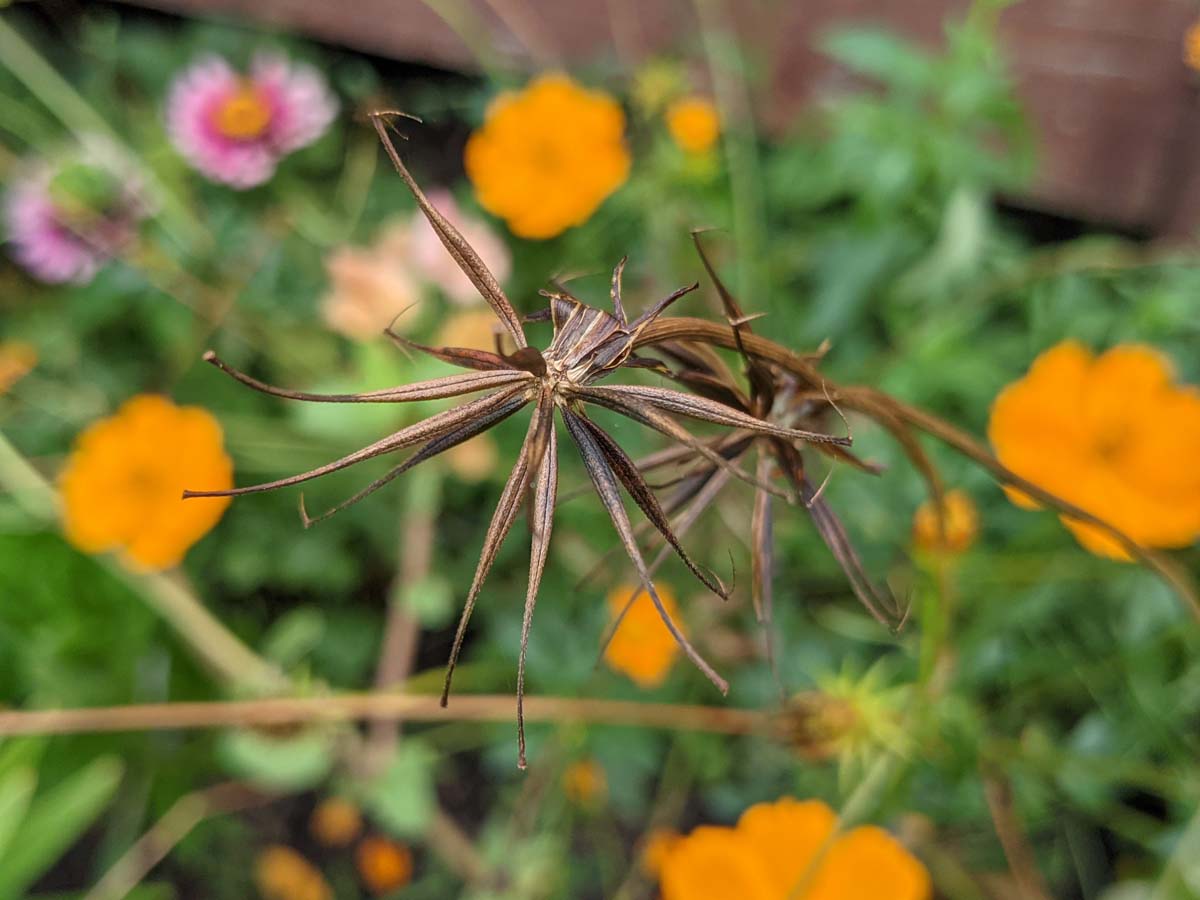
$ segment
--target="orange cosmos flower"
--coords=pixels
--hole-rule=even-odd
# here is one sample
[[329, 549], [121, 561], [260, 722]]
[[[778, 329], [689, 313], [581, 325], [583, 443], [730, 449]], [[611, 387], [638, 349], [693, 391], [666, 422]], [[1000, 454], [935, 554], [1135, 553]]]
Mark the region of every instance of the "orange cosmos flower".
[[744, 900], [892, 900], [928, 900], [933, 890], [926, 868], [888, 833], [873, 826], [856, 828], [831, 840], [838, 819], [824, 802], [783, 798], [777, 802], [756, 804], [745, 811], [735, 827], [702, 826], [667, 847], [661, 866], [662, 900], [723, 900], [734, 897]]
[[[667, 629], [648, 594], [639, 589], [636, 598], [625, 615], [604, 652], [604, 658], [609, 667], [626, 675], [643, 688], [655, 688], [663, 683], [679, 651], [678, 645]], [[627, 584], [616, 587], [607, 597], [613, 620], [620, 615], [636, 588]], [[672, 590], [655, 582], [655, 587], [665, 609], [672, 619], [682, 627], [680, 614]]]
[[360, 877], [367, 888], [376, 894], [386, 894], [405, 886], [411, 879], [413, 871], [413, 861], [411, 852], [406, 845], [380, 836], [372, 836], [364, 839], [358, 846], [356, 852], [356, 863]]
[[224, 452], [220, 424], [206, 411], [197, 407], [178, 407], [165, 397], [146, 394], [129, 399], [113, 416], [91, 424], [79, 437], [60, 477], [66, 538], [89, 554], [119, 549], [128, 562], [141, 569], [164, 569], [179, 563], [186, 551], [215, 525], [230, 502], [228, 498], [209, 498], [183, 503], [182, 490], [197, 487], [232, 488], [232, 462]]
[[979, 523], [977, 510], [969, 495], [959, 489], [953, 489], [945, 493], [942, 504], [942, 512], [944, 520], [944, 535], [940, 532], [935, 503], [931, 500], [922, 503], [915, 513], [913, 521], [913, 543], [918, 549], [932, 553], [958, 554], [968, 549], [974, 542], [978, 534]]
[[[1141, 345], [1119, 345], [1098, 356], [1076, 341], [1065, 341], [1038, 356], [1025, 377], [1007, 387], [993, 403], [988, 433], [999, 459], [1015, 473], [1117, 527], [1146, 547], [1179, 547], [1189, 545], [1200, 533], [1200, 393], [1195, 387], [1175, 385], [1171, 363], [1155, 349]], [[1116, 541], [1097, 528], [1063, 517], [1063, 522], [1090, 552], [1127, 561], [1128, 555]], [[1010, 500], [1029, 509], [1038, 506], [1028, 496], [1009, 490]]]
[[676, 101], [667, 109], [666, 118], [668, 129], [675, 143], [684, 151], [691, 154], [705, 154], [715, 145], [720, 132], [720, 122], [716, 108], [710, 100], [697, 96], [689, 96]]
[[37, 351], [32, 345], [21, 341], [5, 341], [0, 343], [0, 395], [4, 394], [18, 381], [22, 378], [37, 364]]
[[263, 900], [333, 900], [332, 890], [319, 871], [295, 850], [283, 845], [272, 845], [263, 850], [256, 860], [254, 881]]
[[606, 93], [584, 89], [565, 74], [546, 74], [534, 80], [523, 91], [502, 93], [490, 106], [484, 124], [472, 134], [465, 148], [465, 168], [483, 208], [504, 219], [513, 233], [524, 238], [547, 239], [586, 221], [609, 195], [625, 181], [632, 161], [624, 142], [625, 116], [618, 102]]

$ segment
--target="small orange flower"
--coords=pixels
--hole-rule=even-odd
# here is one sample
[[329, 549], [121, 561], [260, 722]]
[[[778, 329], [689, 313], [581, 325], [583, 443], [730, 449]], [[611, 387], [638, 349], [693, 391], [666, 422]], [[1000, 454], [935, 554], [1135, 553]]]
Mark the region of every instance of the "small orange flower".
[[16, 340], [0, 342], [0, 395], [5, 394], [13, 385], [27, 374], [36, 364], [38, 356], [36, 349], [30, 344]]
[[214, 527], [230, 501], [228, 497], [182, 501], [183, 489], [226, 489], [233, 486], [232, 463], [224, 451], [220, 424], [205, 410], [192, 406], [179, 407], [163, 396], [145, 394], [130, 399], [112, 416], [94, 423], [80, 435], [60, 477], [66, 539], [89, 554], [117, 550], [136, 568], [161, 569], [177, 565], [189, 548]]
[[715, 145], [720, 132], [720, 122], [717, 110], [710, 100], [697, 96], [689, 96], [676, 101], [669, 106], [666, 113], [668, 129], [675, 143], [684, 151], [691, 154], [705, 154]]
[[587, 90], [564, 74], [546, 74], [535, 79], [523, 91], [502, 93], [489, 107], [484, 124], [472, 134], [465, 148], [465, 167], [482, 207], [505, 220], [513, 234], [530, 239], [548, 239], [589, 219], [602, 202], [626, 180], [632, 162], [624, 141], [625, 115], [615, 99], [604, 92]]
[[[625, 615], [604, 652], [604, 659], [610, 668], [623, 673], [643, 688], [655, 688], [663, 683], [679, 651], [679, 647], [667, 629], [648, 594], [639, 589], [636, 598]], [[636, 588], [626, 584], [615, 588], [607, 597], [613, 620], [621, 614]], [[673, 592], [655, 582], [655, 588], [668, 614], [682, 628], [682, 623]]]
[[607, 781], [604, 769], [594, 759], [584, 759], [571, 763], [563, 773], [562, 782], [564, 793], [574, 803], [580, 806], [591, 806], [601, 801], [607, 792]]
[[314, 809], [309, 822], [309, 830], [317, 842], [328, 847], [344, 847], [351, 843], [360, 833], [362, 826], [361, 813], [356, 805], [347, 800], [335, 797], [324, 800]]
[[1184, 40], [1184, 60], [1188, 67], [1194, 70], [1200, 71], [1200, 22], [1196, 22], [1187, 29]]
[[935, 503], [931, 500], [922, 503], [915, 513], [913, 521], [913, 543], [919, 549], [929, 553], [956, 554], [966, 551], [974, 542], [979, 530], [978, 512], [970, 496], [962, 490], [952, 489], [943, 495], [942, 510], [944, 522], [944, 535], [940, 532]]
[[664, 828], [652, 830], [644, 841], [641, 857], [642, 866], [646, 873], [656, 879], [661, 878], [662, 869], [666, 860], [677, 843], [683, 838], [676, 830]]
[[413, 859], [410, 849], [405, 845], [381, 836], [370, 836], [361, 841], [356, 850], [356, 863], [359, 874], [365, 886], [373, 893], [382, 895], [396, 890], [408, 884], [413, 874]]
[[929, 874], [923, 864], [886, 831], [874, 826], [862, 826], [854, 829], [834, 842], [816, 872], [804, 900], [877, 900], [881, 898], [929, 898], [932, 890]]
[[264, 900], [333, 900], [332, 890], [319, 871], [295, 850], [283, 845], [271, 845], [263, 850], [256, 860], [254, 878], [257, 889]]
[[[1192, 543], [1200, 532], [1200, 390], [1174, 383], [1171, 363], [1153, 347], [1121, 344], [1096, 357], [1078, 342], [1066, 341], [1041, 354], [1025, 376], [1002, 391], [992, 406], [988, 435], [1000, 461], [1019, 475], [1118, 528], [1146, 547], [1181, 547]], [[1065, 524], [1088, 551], [1126, 561], [1129, 556], [1117, 542], [1096, 527], [1062, 517]], [[1038, 505], [1019, 491], [1007, 491], [1016, 504], [1033, 509]]]
[[702, 826], [668, 846], [661, 867], [662, 900], [715, 900], [735, 897], [751, 900], [930, 900], [932, 888], [926, 868], [888, 833], [873, 826], [860, 827], [833, 838], [838, 818], [824, 802], [783, 798], [777, 802], [756, 804], [745, 811], [735, 827]]

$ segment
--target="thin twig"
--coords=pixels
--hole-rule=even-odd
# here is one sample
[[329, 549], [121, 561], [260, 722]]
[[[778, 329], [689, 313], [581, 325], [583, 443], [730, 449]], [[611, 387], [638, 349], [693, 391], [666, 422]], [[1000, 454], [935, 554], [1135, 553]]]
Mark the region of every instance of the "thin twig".
[[82, 900], [122, 900], [146, 877], [155, 866], [199, 824], [208, 818], [263, 805], [274, 799], [269, 795], [260, 793], [240, 783], [230, 782], [186, 794], [178, 799], [159, 820], [124, 853]]
[[1000, 842], [1011, 873], [1023, 900], [1049, 900], [1050, 896], [1047, 886], [1037, 866], [1035, 854], [1024, 832], [1014, 807], [1011, 785], [1003, 775], [994, 772], [983, 774], [983, 784], [986, 801], [997, 836]]
[[[509, 695], [461, 695], [454, 697], [448, 708], [441, 708], [438, 696], [394, 693], [361, 693], [315, 697], [279, 697], [249, 700], [185, 702], [50, 710], [0, 711], [0, 736], [265, 726], [322, 722], [327, 723], [387, 719], [446, 723], [452, 721], [511, 722], [513, 698]], [[729, 734], [747, 734], [767, 729], [770, 713], [758, 710], [709, 706], [561, 697], [527, 697], [525, 716], [530, 721], [565, 723], [581, 722]]]
[[[425, 480], [416, 480], [410, 483], [400, 531], [400, 562], [396, 576], [389, 591], [389, 605], [376, 670], [374, 685], [376, 692], [391, 691], [404, 683], [411, 673], [416, 660], [420, 623], [411, 606], [410, 593], [426, 579], [430, 571], [440, 490], [436, 474]], [[370, 768], [383, 767], [393, 753], [400, 731], [400, 721], [396, 719], [379, 719], [372, 722], [364, 749], [366, 765]]]

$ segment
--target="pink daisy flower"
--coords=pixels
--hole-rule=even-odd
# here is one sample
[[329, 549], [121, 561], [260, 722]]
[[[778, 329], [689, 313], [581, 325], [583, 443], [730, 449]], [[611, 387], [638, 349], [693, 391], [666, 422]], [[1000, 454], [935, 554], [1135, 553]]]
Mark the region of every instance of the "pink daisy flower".
[[55, 170], [43, 162], [32, 166], [14, 180], [5, 198], [4, 217], [11, 255], [36, 278], [47, 283], [88, 283], [99, 268], [133, 240], [139, 223], [148, 212], [136, 179], [97, 165], [70, 163]]
[[255, 58], [248, 77], [235, 72], [225, 60], [211, 55], [198, 61], [176, 78], [167, 100], [167, 127], [173, 144], [193, 166], [211, 179], [243, 190], [268, 181], [282, 157], [316, 140], [326, 130], [339, 108], [322, 75], [310, 65], [292, 63], [278, 55], [261, 54]]

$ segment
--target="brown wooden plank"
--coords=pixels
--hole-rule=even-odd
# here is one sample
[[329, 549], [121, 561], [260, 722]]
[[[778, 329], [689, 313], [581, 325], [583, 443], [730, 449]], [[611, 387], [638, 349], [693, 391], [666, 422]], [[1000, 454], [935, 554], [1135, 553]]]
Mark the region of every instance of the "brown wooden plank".
[[[1183, 31], [1197, 15], [1193, 0], [1027, 0], [1008, 9], [1001, 18], [1003, 43], [1039, 141], [1038, 177], [1020, 202], [1056, 213], [1147, 230], [1186, 229], [1200, 220], [1200, 167], [1192, 165], [1196, 84], [1180, 60]], [[561, 0], [463, 0], [494, 64], [534, 68], [607, 58], [628, 67], [656, 53], [672, 51], [698, 56], [700, 45], [692, 0], [602, 0], [574, 4]], [[939, 44], [947, 18], [965, 13], [967, 0], [804, 0], [800, 2], [736, 2], [716, 6], [733, 11], [739, 33], [770, 78], [758, 105], [768, 129], [781, 130], [813, 99], [845, 87], [848, 77], [812, 48], [819, 35], [829, 27], [858, 23], [883, 25], [930, 47]], [[481, 64], [462, 39], [421, 0], [360, 0], [339, 4], [301, 0], [141, 0], [146, 5], [190, 15], [218, 15], [261, 22], [380, 55], [454, 68], [475, 69]]]

